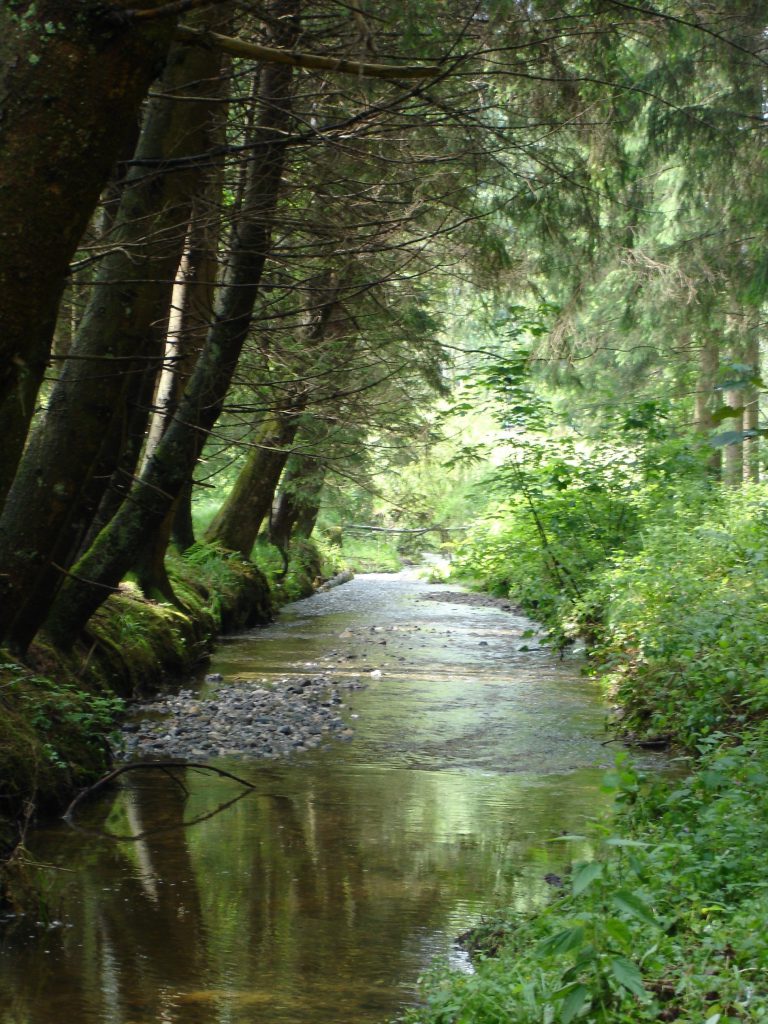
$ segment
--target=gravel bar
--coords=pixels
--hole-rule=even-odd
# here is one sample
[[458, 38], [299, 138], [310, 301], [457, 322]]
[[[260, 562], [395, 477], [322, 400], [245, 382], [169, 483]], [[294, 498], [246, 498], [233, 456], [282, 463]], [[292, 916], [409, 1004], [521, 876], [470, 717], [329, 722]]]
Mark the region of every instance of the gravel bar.
[[[359, 680], [338, 680], [322, 674], [310, 676], [291, 676], [278, 679], [272, 687], [250, 680], [238, 680], [222, 686], [209, 698], [203, 699], [188, 689], [139, 705], [124, 724], [114, 757], [124, 761], [172, 758], [199, 760], [221, 757], [278, 758], [306, 751], [332, 740], [349, 740], [354, 733], [341, 716], [344, 706], [341, 692], [362, 689], [367, 685]], [[207, 682], [221, 682], [220, 676], [209, 676]]]

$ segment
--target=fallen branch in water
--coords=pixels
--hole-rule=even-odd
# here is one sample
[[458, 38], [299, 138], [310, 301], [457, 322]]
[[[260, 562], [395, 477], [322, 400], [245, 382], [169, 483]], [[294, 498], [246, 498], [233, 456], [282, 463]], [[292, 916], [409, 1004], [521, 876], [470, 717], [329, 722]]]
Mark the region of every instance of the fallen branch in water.
[[[258, 789], [253, 784], [227, 771], [208, 764], [180, 760], [168, 761], [140, 762], [119, 766], [103, 776], [90, 786], [80, 791], [66, 809], [63, 818], [70, 826], [76, 827], [72, 819], [74, 812], [81, 802], [128, 771], [151, 770], [159, 770], [173, 778], [172, 769], [185, 768], [214, 773], [221, 777], [229, 779], [252, 791]], [[97, 829], [98, 833], [114, 839], [127, 840], [137, 840], [159, 831], [167, 831], [168, 825], [161, 828], [150, 830], [132, 836], [120, 835]], [[185, 827], [207, 819], [229, 806], [245, 794], [240, 795], [218, 807], [214, 811], [201, 815], [189, 822], [180, 823]]]

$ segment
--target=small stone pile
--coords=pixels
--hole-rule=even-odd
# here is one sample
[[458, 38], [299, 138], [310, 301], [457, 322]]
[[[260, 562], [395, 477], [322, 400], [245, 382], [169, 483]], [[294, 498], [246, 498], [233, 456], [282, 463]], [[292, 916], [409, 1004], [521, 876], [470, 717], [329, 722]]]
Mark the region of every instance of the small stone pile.
[[189, 688], [142, 705], [139, 710], [141, 718], [123, 723], [121, 743], [115, 757], [122, 760], [165, 759], [203, 760], [220, 757], [275, 758], [306, 751], [330, 739], [349, 739], [354, 734], [339, 714], [344, 707], [340, 691], [362, 689], [364, 684], [358, 680], [332, 680], [328, 675], [281, 677], [271, 689], [256, 681], [242, 680], [223, 686], [209, 699], [201, 699]]
[[522, 613], [522, 609], [507, 598], [495, 597], [485, 593], [449, 590], [429, 593], [421, 596], [420, 600], [425, 600], [484, 607], [492, 607], [509, 612]]

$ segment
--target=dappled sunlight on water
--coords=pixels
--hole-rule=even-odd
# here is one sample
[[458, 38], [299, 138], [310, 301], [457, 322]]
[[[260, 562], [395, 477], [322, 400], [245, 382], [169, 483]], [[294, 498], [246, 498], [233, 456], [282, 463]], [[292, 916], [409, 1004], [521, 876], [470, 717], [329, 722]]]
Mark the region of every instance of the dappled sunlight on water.
[[469, 966], [452, 939], [486, 913], [509, 906], [522, 912], [547, 898], [546, 874], [566, 871], [568, 856], [584, 857], [587, 844], [546, 843], [560, 832], [578, 832], [608, 801], [598, 785], [610, 758], [602, 744], [603, 708], [593, 685], [580, 675], [578, 661], [561, 661], [538, 646], [528, 621], [510, 612], [426, 598], [439, 589], [407, 576], [369, 576], [286, 609], [279, 622], [224, 643], [207, 671], [223, 673], [223, 685], [238, 677], [276, 680], [289, 673], [329, 669], [369, 684], [345, 698], [355, 739], [283, 761], [217, 760], [256, 787], [224, 810], [186, 829], [182, 823], [211, 813], [241, 792], [231, 780], [185, 770], [182, 786], [158, 772], [130, 774], [121, 790], [88, 807], [79, 822], [125, 834], [149, 833], [137, 842], [116, 842], [94, 834], [53, 827], [32, 837], [35, 857], [64, 869], [42, 871], [47, 907], [16, 922], [4, 938], [0, 980], [1, 1024], [50, 1024], [61, 1021], [108, 1024], [232, 1024], [267, 1021], [277, 1024], [360, 1024], [387, 1020], [416, 998], [416, 980], [435, 956], [449, 956], [458, 970]]

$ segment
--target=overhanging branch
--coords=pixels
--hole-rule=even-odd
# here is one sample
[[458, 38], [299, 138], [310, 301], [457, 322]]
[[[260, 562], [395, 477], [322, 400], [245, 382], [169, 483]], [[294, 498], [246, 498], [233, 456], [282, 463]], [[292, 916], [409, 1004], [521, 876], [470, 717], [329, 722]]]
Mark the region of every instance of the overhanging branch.
[[384, 65], [310, 54], [270, 47], [215, 33], [199, 31], [180, 25], [176, 30], [176, 37], [186, 43], [214, 47], [232, 55], [254, 59], [266, 63], [280, 63], [308, 69], [324, 70], [366, 78], [395, 79], [423, 79], [436, 77], [444, 71], [438, 65]]

